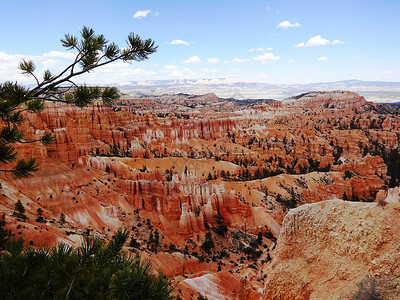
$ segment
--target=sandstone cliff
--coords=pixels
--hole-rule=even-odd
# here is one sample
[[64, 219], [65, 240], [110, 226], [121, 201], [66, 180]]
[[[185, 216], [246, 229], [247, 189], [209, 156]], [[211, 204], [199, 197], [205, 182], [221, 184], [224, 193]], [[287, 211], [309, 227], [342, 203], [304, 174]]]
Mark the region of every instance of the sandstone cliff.
[[264, 299], [337, 299], [341, 297], [349, 297], [358, 290], [356, 284], [369, 274], [379, 279], [390, 279], [400, 274], [398, 245], [400, 241], [399, 203], [392, 203], [385, 206], [381, 206], [375, 203], [370, 204], [349, 202], [338, 200], [330, 200], [312, 204], [306, 204], [290, 211], [285, 217], [276, 248], [272, 253], [272, 264], [263, 270], [267, 275], [264, 293]]
[[354, 109], [358, 110], [362, 108], [366, 109], [370, 106], [374, 107], [374, 104], [371, 102], [367, 102], [365, 98], [356, 93], [345, 91], [330, 91], [326, 92], [311, 92], [287, 99], [283, 100], [282, 103], [285, 107], [317, 108], [322, 109]]

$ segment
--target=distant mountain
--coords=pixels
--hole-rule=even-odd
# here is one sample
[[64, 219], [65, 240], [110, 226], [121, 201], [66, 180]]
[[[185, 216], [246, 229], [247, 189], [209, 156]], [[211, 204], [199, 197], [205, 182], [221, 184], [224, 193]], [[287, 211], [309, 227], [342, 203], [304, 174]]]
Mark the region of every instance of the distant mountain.
[[364, 81], [353, 79], [349, 79], [351, 80], [338, 81], [334, 82], [330, 82], [314, 83], [310, 85], [326, 85], [331, 86], [336, 85], [352, 87], [357, 86], [361, 86], [365, 87], [369, 86], [374, 87], [389, 87], [400, 88], [400, 82], [395, 82], [375, 81]]
[[341, 90], [355, 92], [365, 97], [369, 101], [384, 103], [389, 103], [400, 102], [400, 82], [364, 81], [354, 79], [334, 82], [326, 82], [306, 84], [275, 84], [248, 82], [238, 78], [221, 78], [217, 79], [204, 79], [192, 80], [188, 79], [180, 80], [129, 81], [117, 85], [121, 91], [133, 97], [139, 97], [152, 95], [175, 94], [181, 93], [190, 94], [197, 94], [215, 93], [218, 97], [225, 98], [233, 98], [237, 100], [250, 99], [273, 99], [282, 100], [300, 94], [312, 91], [330, 91]]

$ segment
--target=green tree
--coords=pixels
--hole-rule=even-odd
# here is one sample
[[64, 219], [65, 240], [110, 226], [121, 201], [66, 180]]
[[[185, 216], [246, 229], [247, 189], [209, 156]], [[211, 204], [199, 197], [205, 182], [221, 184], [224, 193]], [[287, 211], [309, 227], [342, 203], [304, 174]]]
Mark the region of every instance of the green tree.
[[64, 225], [66, 221], [65, 215], [61, 212], [59, 220], [59, 223], [62, 227], [63, 223]]
[[217, 226], [215, 229], [215, 232], [219, 235], [223, 236], [228, 232], [228, 228], [226, 224], [225, 225], [225, 220], [223, 216], [221, 215], [214, 215], [214, 216]]
[[139, 255], [131, 256], [121, 249], [127, 240], [129, 234], [128, 230], [118, 230], [114, 235], [112, 240], [107, 244], [102, 240], [89, 237], [85, 237], [81, 246], [76, 248], [63, 244], [50, 248], [44, 248], [24, 247], [24, 242], [22, 238], [17, 239], [11, 238], [7, 244], [6, 249], [0, 257], [0, 299], [114, 299], [174, 299], [172, 293], [173, 289], [170, 285], [170, 281], [161, 274], [153, 274], [150, 262], [141, 259]]
[[4, 228], [6, 224], [5, 219], [5, 214], [3, 213], [1, 218], [0, 221], [0, 250], [1, 252], [4, 248], [8, 240], [12, 235], [11, 231]]
[[43, 214], [43, 210], [40, 208], [38, 208], [37, 211], [37, 217], [36, 221], [39, 222], [45, 222], [45, 220], [42, 215]]
[[124, 62], [141, 61], [148, 59], [148, 56], [156, 51], [157, 47], [151, 39], [143, 40], [137, 35], [130, 33], [127, 38], [127, 46], [120, 49], [115, 43], [107, 41], [103, 34], [96, 35], [92, 28], [83, 27], [78, 37], [67, 33], [61, 41], [62, 46], [76, 53], [74, 61], [57, 74], [53, 74], [47, 69], [40, 77], [36, 72], [36, 67], [33, 61], [25, 59], [21, 61], [19, 68], [23, 74], [31, 77], [35, 83], [34, 88], [27, 88], [15, 82], [6, 82], [0, 85], [0, 164], [4, 166], [0, 171], [12, 173], [15, 177], [27, 177], [39, 169], [35, 158], [27, 159], [17, 159], [17, 153], [12, 144], [21, 143], [41, 142], [47, 146], [55, 139], [50, 131], [46, 133], [39, 139], [29, 140], [24, 138], [24, 134], [19, 127], [25, 120], [23, 115], [24, 111], [32, 113], [38, 112], [44, 109], [46, 101], [72, 104], [80, 107], [84, 107], [90, 104], [96, 99], [102, 99], [103, 103], [109, 106], [119, 97], [117, 89], [108, 87], [101, 89], [97, 87], [79, 86], [74, 83], [75, 77], [91, 71], [95, 69], [119, 60]]
[[207, 232], [205, 236], [205, 240], [201, 246], [201, 247], [205, 252], [210, 253], [210, 252], [215, 246], [214, 241], [213, 241], [211, 232]]
[[25, 214], [24, 216], [25, 210], [25, 209], [21, 201], [20, 200], [17, 200], [16, 204], [15, 202], [15, 212], [18, 217], [22, 218], [26, 218]]

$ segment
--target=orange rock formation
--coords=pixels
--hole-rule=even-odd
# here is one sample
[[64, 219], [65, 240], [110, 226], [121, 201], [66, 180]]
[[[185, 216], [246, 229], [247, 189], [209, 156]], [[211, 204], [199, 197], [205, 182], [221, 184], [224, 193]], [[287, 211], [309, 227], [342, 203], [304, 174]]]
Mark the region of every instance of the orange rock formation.
[[[314, 92], [272, 104], [240, 105], [225, 101], [212, 94], [195, 97], [184, 95], [160, 97], [156, 99], [121, 99], [113, 110], [98, 103], [84, 109], [52, 103], [40, 114], [26, 114], [27, 121], [22, 128], [29, 138], [37, 138], [46, 131], [52, 131], [56, 139], [48, 148], [37, 144], [20, 144], [15, 147], [22, 157], [38, 157], [42, 168], [32, 178], [14, 180], [1, 173], [0, 212], [5, 212], [7, 225], [15, 233], [36, 245], [61, 241], [73, 244], [79, 243], [82, 233], [108, 239], [119, 226], [131, 229], [131, 236], [153, 260], [154, 264], [177, 282], [185, 299], [196, 298], [199, 293], [213, 297], [257, 299], [267, 277], [265, 297], [278, 297], [287, 287], [282, 274], [296, 281], [290, 293], [306, 297], [316, 294], [317, 273], [295, 276], [294, 271], [283, 273], [283, 264], [291, 262], [283, 253], [296, 251], [298, 246], [287, 242], [292, 222], [288, 220], [301, 211], [314, 214], [314, 206], [323, 216], [325, 207], [328, 220], [324, 226], [336, 225], [334, 218], [328, 218], [329, 210], [336, 214], [340, 209], [335, 207], [355, 208], [381, 214], [382, 208], [372, 204], [337, 202], [312, 203], [339, 198], [357, 201], [396, 201], [398, 193], [388, 189], [388, 184], [398, 185], [396, 172], [388, 162], [396, 154], [400, 132], [400, 120], [397, 115], [379, 114], [378, 107], [355, 93], [338, 91], [318, 93]], [[302, 221], [312, 222], [305, 216], [296, 221], [299, 238], [306, 240], [309, 224]], [[16, 200], [22, 200], [28, 220], [24, 222], [13, 215]], [[360, 278], [364, 264], [356, 265], [357, 275], [346, 277], [352, 285]], [[215, 245], [212, 251], [202, 247], [208, 231]], [[43, 209], [44, 224], [35, 220], [38, 207]], [[66, 214], [66, 224], [59, 225], [60, 213]], [[352, 231], [348, 230], [345, 237], [352, 241]], [[393, 205], [387, 211], [394, 215], [396, 209]], [[273, 282], [277, 284], [276, 291], [269, 288]], [[307, 285], [302, 295], [298, 287]], [[354, 236], [354, 249], [360, 241]], [[340, 290], [342, 286], [338, 284], [332, 287]], [[268, 262], [275, 252], [273, 263]], [[205, 285], [214, 287], [206, 291]]]

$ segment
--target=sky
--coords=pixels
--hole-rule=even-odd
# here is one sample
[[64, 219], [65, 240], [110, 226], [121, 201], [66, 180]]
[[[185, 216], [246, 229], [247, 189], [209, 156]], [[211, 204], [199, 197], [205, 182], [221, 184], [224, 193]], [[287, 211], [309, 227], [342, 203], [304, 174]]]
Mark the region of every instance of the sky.
[[39, 74], [49, 68], [54, 74], [73, 61], [74, 54], [61, 46], [60, 40], [66, 32], [77, 36], [84, 25], [90, 27], [97, 33], [103, 33], [107, 39], [124, 48], [127, 34], [133, 32], [145, 39], [152, 38], [159, 47], [156, 53], [152, 54], [147, 61], [128, 64], [119, 62], [104, 67], [81, 77], [75, 81], [82, 83], [105, 85], [135, 81], [189, 79], [199, 81], [203, 79], [229, 82], [241, 81], [286, 84], [327, 82], [351, 79], [389, 81], [400, 81], [400, 41], [398, 31], [400, 27], [400, 0], [314, 0], [249, 0], [245, 1], [233, 0], [178, 0], [174, 1], [156, 0], [139, 1], [133, 0], [70, 0], [66, 1], [50, 0], [0, 0], [0, 82], [17, 81], [26, 84], [34, 82], [18, 70], [18, 64], [24, 58], [32, 59], [35, 63]]

